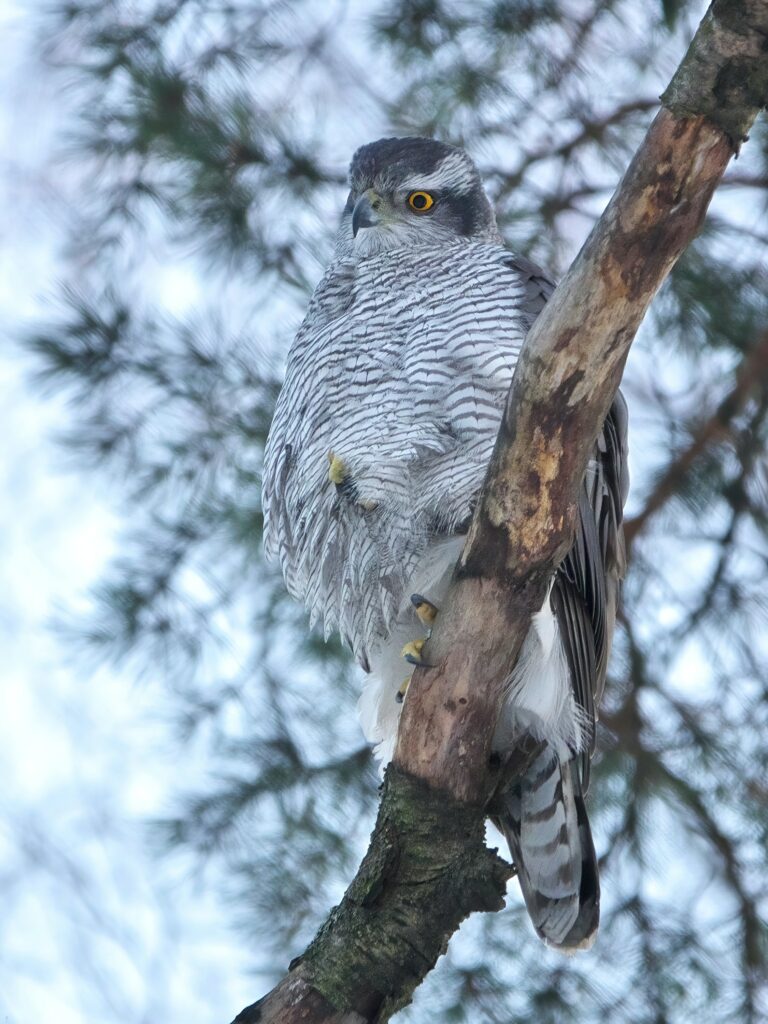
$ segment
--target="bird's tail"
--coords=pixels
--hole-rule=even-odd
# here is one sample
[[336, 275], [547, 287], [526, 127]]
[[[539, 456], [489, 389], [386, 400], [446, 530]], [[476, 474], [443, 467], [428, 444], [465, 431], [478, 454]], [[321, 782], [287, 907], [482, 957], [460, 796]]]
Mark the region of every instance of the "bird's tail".
[[547, 745], [532, 763], [521, 780], [505, 794], [498, 820], [509, 844], [528, 911], [537, 932], [548, 944], [565, 952], [589, 948], [594, 940], [599, 922], [599, 883], [597, 863], [575, 758], [563, 761]]

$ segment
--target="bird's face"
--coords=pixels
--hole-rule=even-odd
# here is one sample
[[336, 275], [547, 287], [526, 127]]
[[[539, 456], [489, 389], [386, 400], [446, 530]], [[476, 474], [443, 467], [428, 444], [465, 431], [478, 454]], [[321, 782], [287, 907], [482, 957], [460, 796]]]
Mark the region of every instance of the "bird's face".
[[416, 138], [382, 139], [355, 152], [350, 169], [350, 192], [339, 231], [339, 250], [356, 260], [394, 249], [445, 245], [459, 240], [498, 239], [494, 215], [473, 162], [464, 151], [430, 139]]

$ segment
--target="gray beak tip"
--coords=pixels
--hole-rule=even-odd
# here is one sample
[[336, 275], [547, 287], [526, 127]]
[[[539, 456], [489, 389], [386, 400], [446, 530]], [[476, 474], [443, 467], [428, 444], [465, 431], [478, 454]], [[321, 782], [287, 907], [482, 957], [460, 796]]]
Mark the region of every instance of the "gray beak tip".
[[352, 215], [352, 229], [353, 237], [356, 237], [359, 229], [375, 226], [379, 222], [378, 218], [367, 195], [364, 195], [359, 198], [354, 207]]

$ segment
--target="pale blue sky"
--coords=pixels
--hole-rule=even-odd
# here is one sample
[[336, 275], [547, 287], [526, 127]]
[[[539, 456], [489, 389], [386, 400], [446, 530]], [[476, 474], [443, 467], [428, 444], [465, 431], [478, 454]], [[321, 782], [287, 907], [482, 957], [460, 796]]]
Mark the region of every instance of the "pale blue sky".
[[[70, 198], [49, 158], [63, 102], [29, 50], [36, 5], [0, 0], [0, 316], [4, 325], [0, 350], [0, 426], [4, 440], [0, 471], [0, 641], [3, 653], [3, 713], [0, 717], [0, 890], [4, 909], [0, 926], [0, 1020], [16, 1023], [52, 1018], [63, 1024], [168, 1020], [211, 1021], [211, 1009], [219, 1006], [221, 1020], [254, 998], [260, 984], [245, 975], [253, 959], [227, 927], [224, 909], [214, 904], [205, 878], [195, 878], [188, 863], [155, 860], [147, 849], [143, 818], [169, 810], [178, 779], [200, 770], [193, 764], [180, 765], [161, 686], [107, 670], [87, 674], [50, 625], [55, 616], [87, 605], [88, 591], [116, 548], [116, 491], [74, 471], [54, 439], [69, 423], [66, 404], [30, 386], [31, 366], [11, 340], [50, 310]], [[194, 282], [183, 269], [171, 269], [160, 283], [168, 306], [179, 309], [194, 297]]]

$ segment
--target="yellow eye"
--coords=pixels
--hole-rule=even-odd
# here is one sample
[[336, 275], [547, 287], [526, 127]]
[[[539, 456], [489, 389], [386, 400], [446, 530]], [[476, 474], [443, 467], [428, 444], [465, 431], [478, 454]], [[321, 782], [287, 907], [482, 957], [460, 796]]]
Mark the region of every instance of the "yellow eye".
[[412, 210], [418, 213], [423, 213], [429, 210], [434, 204], [434, 199], [432, 195], [424, 191], [414, 191], [408, 197], [408, 203]]

